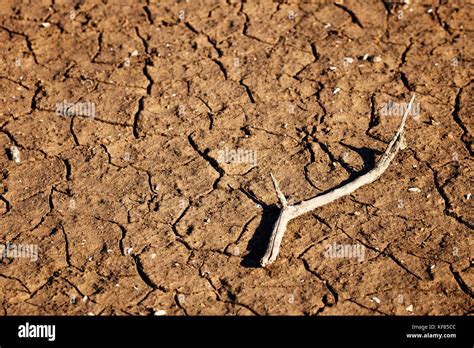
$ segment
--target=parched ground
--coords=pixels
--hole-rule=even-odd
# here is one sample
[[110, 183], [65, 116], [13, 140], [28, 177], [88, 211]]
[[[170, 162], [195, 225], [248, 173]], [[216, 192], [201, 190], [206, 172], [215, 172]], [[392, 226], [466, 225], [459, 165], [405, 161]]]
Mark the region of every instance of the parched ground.
[[[0, 243], [38, 244], [39, 260], [3, 258], [0, 264], [0, 313], [6, 315], [167, 314], [171, 315], [226, 314], [412, 315], [473, 314], [473, 143], [473, 6], [466, 1], [429, 1], [406, 4], [389, 1], [323, 1], [312, 3], [289, 1], [159, 1], [3, 1], [0, 7], [0, 149]], [[414, 92], [421, 109], [420, 116], [407, 120], [407, 144], [378, 181], [290, 223], [277, 261], [266, 269], [257, 267], [276, 213], [277, 199], [268, 173], [273, 172], [290, 202], [310, 198], [370, 168], [395, 132], [400, 118], [383, 115], [380, 111], [385, 102], [407, 102]], [[95, 117], [58, 115], [57, 104], [63, 101], [95, 103]], [[326, 247], [335, 244], [365, 246], [365, 259], [325, 257]], [[256, 155], [256, 162], [227, 163], [218, 156], [224, 150], [240, 149]], [[12, 161], [11, 146], [19, 148], [21, 162]]]

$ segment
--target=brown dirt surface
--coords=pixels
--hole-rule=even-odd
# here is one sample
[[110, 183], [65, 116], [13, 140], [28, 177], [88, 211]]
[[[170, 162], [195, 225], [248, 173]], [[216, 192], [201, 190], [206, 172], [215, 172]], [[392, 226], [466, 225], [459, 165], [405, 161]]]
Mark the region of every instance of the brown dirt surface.
[[[263, 1], [23, 1], [3, 0], [0, 9], [0, 101], [0, 244], [38, 245], [38, 259], [3, 257], [0, 263], [0, 313], [7, 315], [126, 315], [167, 315], [464, 315], [473, 313], [473, 146], [473, 5], [464, 1], [321, 1], [317, 2]], [[399, 153], [381, 179], [331, 204], [290, 222], [277, 261], [267, 268], [257, 267], [276, 215], [278, 202], [268, 173], [273, 171], [290, 203], [312, 197], [370, 169], [395, 132], [400, 119], [380, 113], [385, 102], [406, 103], [414, 92], [422, 111], [407, 121], [407, 148]], [[327, 247], [333, 245], [359, 245], [366, 251], [362, 260], [351, 257], [327, 257]], [[63, 101], [95, 104], [95, 114], [59, 115], [56, 107]], [[13, 161], [12, 147], [19, 149], [20, 162]], [[241, 151], [230, 160], [221, 154], [235, 150]]]

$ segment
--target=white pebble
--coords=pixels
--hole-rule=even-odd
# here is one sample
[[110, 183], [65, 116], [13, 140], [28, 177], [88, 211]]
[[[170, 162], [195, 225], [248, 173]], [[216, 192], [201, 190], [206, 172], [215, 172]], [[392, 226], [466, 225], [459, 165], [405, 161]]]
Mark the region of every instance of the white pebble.
[[352, 64], [354, 60], [353, 58], [349, 57], [344, 57], [344, 63], [348, 64]]
[[416, 187], [412, 187], [407, 189], [409, 190], [407, 191], [414, 192], [420, 193], [421, 191], [422, 190]]
[[46, 22], [44, 22], [43, 21], [42, 26], [46, 28], [49, 27], [50, 27], [50, 23]]
[[411, 312], [413, 312], [413, 305], [410, 305], [406, 307], [406, 311]]
[[469, 200], [471, 199], [472, 195], [473, 194], [469, 193], [466, 195], [466, 199]]
[[139, 51], [135, 50], [131, 53], [131, 56], [138, 56], [138, 52]]
[[340, 92], [341, 88], [337, 87], [339, 88], [334, 89], [333, 94], [335, 95]]
[[15, 146], [11, 146], [10, 149], [13, 161], [16, 163], [20, 163], [20, 153], [19, 149]]
[[167, 314], [165, 310], [159, 310], [155, 312], [154, 315], [157, 316], [163, 316]]
[[377, 297], [373, 296], [375, 297], [372, 297], [372, 300], [378, 304], [382, 303], [381, 302], [381, 300]]
[[129, 247], [127, 249], [126, 247], [125, 253], [127, 256], [131, 255], [131, 254], [133, 250], [133, 248]]

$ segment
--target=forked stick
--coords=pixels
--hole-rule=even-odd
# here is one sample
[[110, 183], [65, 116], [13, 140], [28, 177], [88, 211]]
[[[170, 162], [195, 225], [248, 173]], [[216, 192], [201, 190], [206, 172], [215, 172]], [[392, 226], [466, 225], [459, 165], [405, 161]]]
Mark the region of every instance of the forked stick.
[[272, 174], [270, 174], [273, 182], [276, 193], [282, 206], [277, 220], [272, 231], [267, 249], [259, 264], [264, 267], [275, 261], [278, 255], [282, 239], [286, 230], [288, 222], [293, 219], [309, 212], [317, 208], [325, 205], [339, 198], [350, 194], [362, 186], [372, 183], [380, 177], [388, 167], [390, 163], [397, 153], [399, 149], [405, 148], [404, 135], [404, 127], [415, 97], [414, 93], [403, 116], [397, 132], [387, 147], [384, 153], [374, 168], [367, 173], [358, 177], [345, 185], [313, 198], [292, 205], [288, 205], [287, 201], [280, 189], [278, 183]]

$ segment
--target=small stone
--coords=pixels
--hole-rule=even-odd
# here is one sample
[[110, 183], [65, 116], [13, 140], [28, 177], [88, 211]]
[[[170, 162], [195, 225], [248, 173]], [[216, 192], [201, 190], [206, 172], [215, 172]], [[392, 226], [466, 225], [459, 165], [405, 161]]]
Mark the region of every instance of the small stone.
[[409, 190], [407, 191], [414, 192], [420, 193], [421, 191], [422, 190], [416, 187], [411, 187], [407, 189]]
[[371, 298], [372, 300], [378, 304], [382, 303], [381, 302], [381, 301], [377, 296], [376, 298], [375, 296]]
[[375, 56], [373, 59], [374, 62], [381, 62], [382, 60], [383, 59], [379, 56]]
[[133, 250], [133, 248], [129, 247], [125, 249], [125, 253], [127, 256], [131, 255], [131, 254]]
[[343, 59], [345, 64], [352, 64], [354, 60], [353, 58], [349, 57], [344, 57], [344, 59]]
[[50, 27], [50, 23], [48, 22], [44, 22], [43, 21], [42, 26], [46, 28]]
[[335, 95], [341, 91], [341, 88], [337, 87], [339, 88], [334, 89], [333, 94], [334, 95]]
[[155, 312], [154, 315], [157, 316], [163, 316], [167, 314], [165, 310], [159, 310]]
[[138, 50], [134, 50], [131, 54], [131, 56], [138, 56]]
[[406, 311], [411, 312], [413, 312], [413, 305], [410, 305], [406, 307]]
[[466, 199], [469, 200], [471, 199], [472, 195], [473, 194], [469, 193], [466, 195]]
[[20, 153], [19, 149], [15, 146], [11, 146], [10, 149], [11, 154], [12, 158], [12, 160], [16, 163], [20, 163]]

